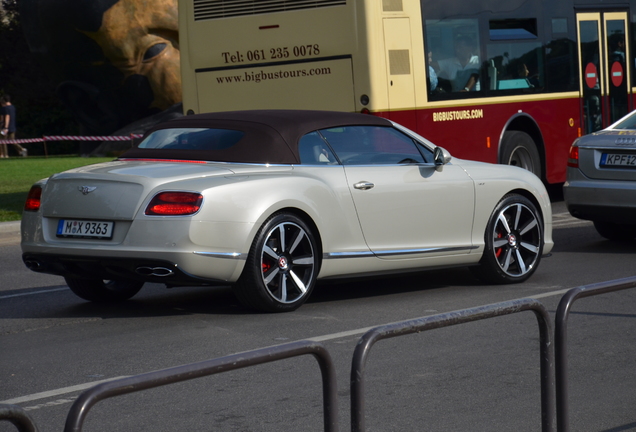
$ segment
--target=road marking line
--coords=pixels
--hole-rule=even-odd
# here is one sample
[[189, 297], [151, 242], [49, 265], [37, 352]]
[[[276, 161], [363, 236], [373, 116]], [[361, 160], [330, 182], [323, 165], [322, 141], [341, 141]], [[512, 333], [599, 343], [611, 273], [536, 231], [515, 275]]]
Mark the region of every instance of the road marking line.
[[18, 297], [37, 294], [54, 292], [59, 291], [67, 290], [70, 288], [66, 287], [62, 287], [64, 288], [57, 288], [46, 290], [36, 291], [25, 293], [14, 294], [2, 296], [0, 296], [0, 300], [9, 298]]
[[[127, 377], [128, 376], [121, 376], [82, 384], [34, 394], [3, 401], [0, 401], [0, 404], [17, 404], [61, 395], [88, 389], [101, 383], [108, 382]], [[380, 324], [378, 325], [320, 336], [301, 339], [316, 342], [326, 341], [353, 336], [361, 335], [372, 329], [386, 324]], [[573, 288], [568, 288], [530, 296], [523, 297], [515, 300], [529, 298], [536, 299], [554, 296], [566, 293], [566, 292]], [[42, 404], [29, 408], [34, 409], [43, 408], [47, 406], [52, 406], [49, 404]], [[71, 402], [65, 400], [59, 403]], [[53, 405], [57, 404], [54, 400]], [[56, 290], [67, 289], [61, 288]]]
[[579, 219], [574, 217], [568, 212], [564, 212], [560, 213], [554, 213], [552, 216], [552, 222], [553, 228], [564, 228], [578, 226], [582, 226], [591, 225], [592, 223], [591, 221]]
[[22, 408], [26, 411], [30, 411], [42, 408], [44, 408], [61, 405], [74, 402], [77, 398], [71, 398], [67, 399], [60, 399], [42, 404], [40, 404], [32, 406], [29, 406]]
[[5, 404], [15, 404], [33, 401], [35, 400], [42, 399], [69, 393], [85, 390], [101, 383], [108, 382], [127, 377], [128, 376], [120, 376], [122, 377], [111, 378], [77, 385], [39, 393], [2, 401], [0, 403]]
[[336, 333], [329, 335], [319, 336], [311, 338], [307, 338], [306, 340], [317, 342], [325, 341], [330, 340], [363, 334], [372, 329], [379, 326], [373, 326], [369, 327], [353, 330]]
[[[372, 329], [380, 326], [385, 325], [396, 324], [394, 323], [387, 323], [369, 327], [353, 330], [336, 333], [330, 335], [326, 335], [310, 338], [304, 339], [310, 341], [319, 342], [363, 334]], [[515, 301], [528, 298], [536, 299], [554, 296], [563, 294], [567, 292], [573, 288], [560, 289], [562, 290], [553, 291], [535, 295], [523, 297], [518, 299], [512, 300], [510, 301]], [[432, 316], [437, 314], [431, 314]], [[403, 320], [398, 322], [405, 321]]]
[[529, 298], [537, 299], [554, 296], [557, 295], [564, 294], [574, 288], [567, 288], [561, 290], [549, 292], [532, 296]]

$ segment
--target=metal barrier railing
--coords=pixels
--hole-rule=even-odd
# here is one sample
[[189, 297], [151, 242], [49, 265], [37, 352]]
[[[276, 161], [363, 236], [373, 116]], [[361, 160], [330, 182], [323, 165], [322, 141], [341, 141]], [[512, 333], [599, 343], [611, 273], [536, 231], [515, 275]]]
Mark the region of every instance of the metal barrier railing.
[[569, 290], [562, 298], [558, 306], [555, 318], [555, 353], [557, 424], [557, 430], [560, 432], [569, 432], [568, 375], [567, 346], [567, 324], [569, 313], [573, 303], [578, 299], [636, 287], [636, 277], [621, 279], [583, 286]]
[[372, 346], [380, 340], [474, 321], [506, 315], [529, 310], [533, 311], [537, 319], [540, 331], [540, 353], [542, 432], [554, 431], [555, 410], [554, 387], [554, 378], [551, 323], [548, 313], [542, 303], [533, 299], [521, 299], [484, 306], [410, 320], [377, 327], [370, 330], [361, 337], [355, 349], [352, 364], [350, 380], [351, 398], [351, 432], [366, 432], [365, 417], [364, 382], [366, 361]]
[[38, 430], [36, 426], [25, 410], [18, 406], [7, 404], [0, 404], [0, 421], [8, 421], [16, 427], [18, 432], [37, 432]]
[[[555, 419], [558, 432], [569, 432], [568, 406], [567, 335], [567, 322], [572, 303], [578, 299], [636, 287], [636, 277], [632, 277], [575, 288], [567, 292], [560, 301], [555, 318], [554, 351], [552, 342], [551, 321], [544, 304], [531, 298], [509, 301], [384, 325], [371, 329], [360, 338], [354, 351], [350, 378], [351, 400], [351, 432], [362, 432], [366, 431], [365, 420], [364, 380], [366, 362], [371, 349], [375, 343], [381, 340], [434, 329], [527, 311], [533, 311], [538, 321], [540, 337], [541, 423], [543, 432], [555, 431]], [[315, 356], [320, 368], [322, 377], [324, 432], [339, 432], [336, 371], [330, 354], [320, 342], [299, 341], [280, 345], [124, 378], [100, 384], [82, 393], [71, 407], [66, 420], [64, 432], [80, 432], [89, 410], [100, 400], [220, 373], [308, 354]], [[37, 427], [24, 410], [16, 405], [0, 404], [0, 421], [9, 421], [17, 427], [19, 432], [37, 432]]]
[[68, 413], [64, 430], [66, 432], [78, 432], [82, 430], [83, 423], [90, 409], [98, 402], [105, 399], [157, 387], [247, 367], [303, 355], [310, 354], [315, 357], [319, 364], [322, 376], [324, 428], [325, 432], [338, 432], [337, 382], [335, 369], [331, 356], [325, 347], [320, 342], [299, 341], [286, 344], [232, 355], [224, 357], [128, 377], [100, 384], [82, 393], [74, 403]]

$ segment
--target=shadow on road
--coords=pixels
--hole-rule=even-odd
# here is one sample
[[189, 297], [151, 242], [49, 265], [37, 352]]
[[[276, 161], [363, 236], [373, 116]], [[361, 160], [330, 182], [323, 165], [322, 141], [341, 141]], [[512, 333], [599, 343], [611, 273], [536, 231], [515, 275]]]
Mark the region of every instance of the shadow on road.
[[367, 298], [421, 291], [427, 291], [445, 288], [449, 286], [480, 286], [481, 282], [466, 268], [452, 268], [454, 269], [431, 270], [423, 272], [418, 272], [399, 277], [389, 275], [370, 277], [359, 279], [351, 279], [328, 282], [322, 282], [317, 285], [308, 303], [317, 303]]
[[[87, 318], [109, 319], [162, 317], [199, 314], [208, 315], [258, 315], [262, 313], [245, 309], [236, 299], [230, 287], [186, 287], [167, 289], [161, 284], [146, 284], [139, 294], [132, 299], [123, 302], [103, 304], [84, 301], [75, 296], [71, 291], [60, 286], [50, 287], [50, 291], [36, 295], [51, 297], [33, 304], [26, 296], [17, 296], [7, 300], [0, 308], [0, 315], [7, 319], [44, 319], [83, 320]], [[413, 273], [400, 277], [388, 276], [318, 283], [307, 304], [362, 300], [370, 298], [436, 290], [452, 286], [482, 286], [467, 268], [456, 268], [451, 271], [447, 269]], [[48, 291], [44, 287], [39, 291]], [[14, 292], [5, 292], [6, 296]]]

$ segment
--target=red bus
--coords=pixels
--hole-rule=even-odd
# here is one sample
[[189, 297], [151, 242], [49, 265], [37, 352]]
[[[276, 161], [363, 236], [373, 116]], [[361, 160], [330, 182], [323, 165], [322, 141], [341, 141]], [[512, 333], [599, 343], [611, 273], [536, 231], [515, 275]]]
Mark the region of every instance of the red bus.
[[319, 109], [369, 113], [397, 121], [445, 148], [457, 157], [520, 166], [532, 171], [548, 183], [564, 182], [569, 147], [576, 137], [606, 127], [633, 108], [634, 57], [630, 52], [630, 2], [616, 0], [609, 9], [584, 0], [547, 3], [537, 0], [499, 2], [411, 0], [310, 0], [248, 1], [239, 0], [181, 0], [179, 6], [182, 81], [184, 113], [253, 109]]

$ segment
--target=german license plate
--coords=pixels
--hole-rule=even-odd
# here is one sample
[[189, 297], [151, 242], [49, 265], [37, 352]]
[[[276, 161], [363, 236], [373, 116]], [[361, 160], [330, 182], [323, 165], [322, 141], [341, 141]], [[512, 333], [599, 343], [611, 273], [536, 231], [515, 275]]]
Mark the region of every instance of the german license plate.
[[636, 154], [621, 154], [603, 153], [601, 156], [600, 166], [610, 166], [627, 167], [631, 167], [636, 168]]
[[113, 234], [114, 222], [108, 221], [95, 221], [75, 220], [63, 219], [58, 222], [57, 233], [55, 234], [59, 237], [94, 238], [103, 239], [111, 239]]

